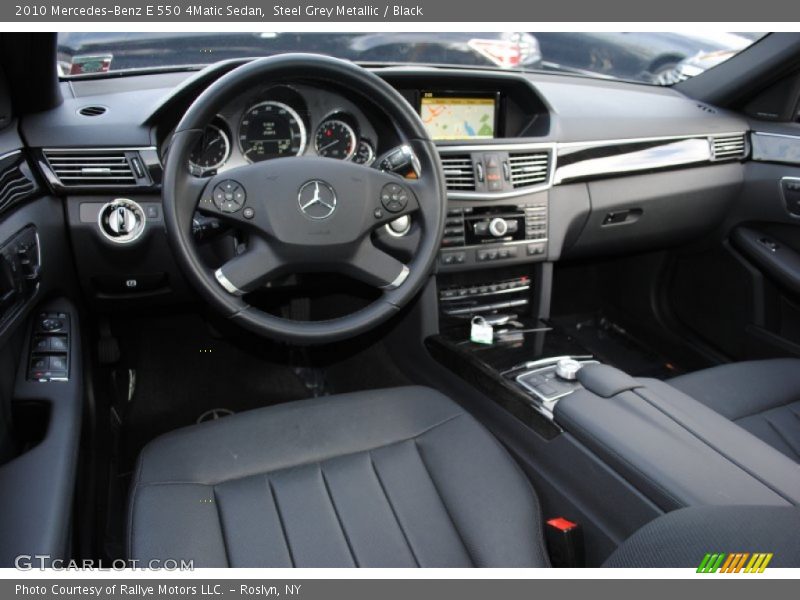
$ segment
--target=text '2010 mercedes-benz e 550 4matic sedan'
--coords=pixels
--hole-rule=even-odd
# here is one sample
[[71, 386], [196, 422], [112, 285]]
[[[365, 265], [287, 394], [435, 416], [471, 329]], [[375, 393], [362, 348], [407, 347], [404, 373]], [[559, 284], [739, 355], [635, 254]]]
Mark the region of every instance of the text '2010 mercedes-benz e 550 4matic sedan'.
[[[799, 36], [795, 34], [684, 34], [426, 33], [88, 33], [2, 34], [0, 154], [0, 563], [25, 569], [18, 557], [44, 556], [45, 566], [82, 559], [218, 567], [684, 567], [712, 569], [800, 566], [800, 229]], [[713, 66], [696, 57], [721, 52]]]

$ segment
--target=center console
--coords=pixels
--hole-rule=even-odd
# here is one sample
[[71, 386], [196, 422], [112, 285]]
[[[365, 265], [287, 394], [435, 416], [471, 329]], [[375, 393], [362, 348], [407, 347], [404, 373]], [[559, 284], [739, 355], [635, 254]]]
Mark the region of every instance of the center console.
[[545, 320], [499, 314], [482, 318], [494, 326], [492, 343], [476, 343], [470, 340], [470, 320], [445, 319], [439, 334], [425, 340], [429, 352], [438, 361], [530, 428], [548, 443], [556, 441], [580, 448], [617, 474], [658, 509], [666, 512], [688, 506], [715, 505], [742, 505], [781, 506], [800, 504], [800, 467], [796, 463], [724, 417], [662, 381], [646, 378], [635, 378], [605, 363], [585, 350], [580, 343]]

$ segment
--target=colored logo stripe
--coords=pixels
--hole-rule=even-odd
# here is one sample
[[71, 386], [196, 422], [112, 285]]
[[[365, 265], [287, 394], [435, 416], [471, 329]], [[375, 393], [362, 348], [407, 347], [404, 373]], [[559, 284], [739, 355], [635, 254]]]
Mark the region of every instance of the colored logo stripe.
[[763, 573], [773, 556], [773, 553], [757, 553], [759, 554], [754, 554], [752, 558], [745, 569], [744, 573]]
[[697, 569], [696, 573], [738, 573], [743, 571], [745, 573], [763, 573], [773, 556], [773, 553], [733, 553], [729, 554], [723, 553], [706, 553]]
[[709, 573], [716, 572], [720, 567], [726, 557], [726, 553], [715, 553], [713, 554], [706, 554], [697, 570], [698, 573]]

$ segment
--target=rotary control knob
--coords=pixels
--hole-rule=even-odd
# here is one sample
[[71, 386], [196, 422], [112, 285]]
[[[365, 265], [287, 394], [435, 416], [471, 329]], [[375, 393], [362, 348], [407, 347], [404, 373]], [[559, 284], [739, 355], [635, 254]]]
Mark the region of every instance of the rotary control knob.
[[578, 361], [571, 358], [561, 358], [556, 365], [556, 375], [561, 379], [568, 381], [573, 381], [577, 379], [577, 375], [583, 365]]
[[500, 218], [494, 218], [490, 221], [488, 229], [490, 233], [495, 237], [502, 237], [506, 235], [508, 231], [508, 223], [504, 219]]

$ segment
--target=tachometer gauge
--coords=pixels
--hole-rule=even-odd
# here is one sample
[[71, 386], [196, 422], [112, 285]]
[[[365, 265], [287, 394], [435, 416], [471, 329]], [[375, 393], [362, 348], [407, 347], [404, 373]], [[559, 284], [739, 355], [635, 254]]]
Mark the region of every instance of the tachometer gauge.
[[239, 138], [240, 148], [245, 158], [252, 163], [274, 158], [292, 156], [298, 156], [304, 152], [306, 144], [306, 130], [302, 120], [295, 110], [283, 103], [274, 101], [266, 101], [255, 105], [245, 112], [240, 123], [239, 132]]
[[229, 137], [222, 128], [216, 125], [210, 124], [205, 129], [200, 140], [196, 144], [191, 153], [189, 159], [190, 166], [194, 170], [202, 172], [219, 169], [227, 160], [230, 154], [230, 144]]
[[371, 165], [375, 159], [375, 152], [373, 147], [369, 141], [362, 139], [358, 144], [356, 152], [353, 158], [353, 162], [367, 166]]
[[352, 158], [356, 151], [357, 141], [356, 135], [352, 127], [343, 121], [338, 119], [328, 119], [320, 124], [316, 132], [315, 139], [315, 147], [317, 152], [320, 156], [345, 160]]

